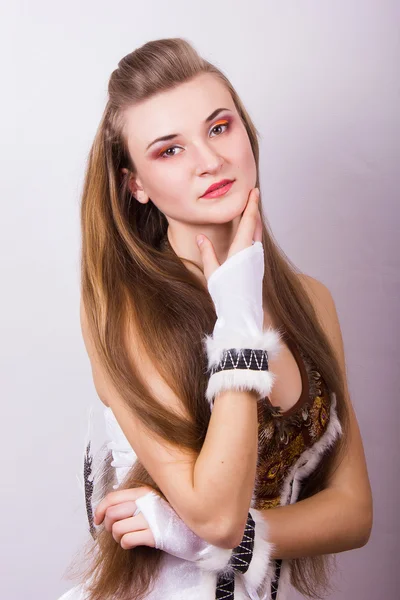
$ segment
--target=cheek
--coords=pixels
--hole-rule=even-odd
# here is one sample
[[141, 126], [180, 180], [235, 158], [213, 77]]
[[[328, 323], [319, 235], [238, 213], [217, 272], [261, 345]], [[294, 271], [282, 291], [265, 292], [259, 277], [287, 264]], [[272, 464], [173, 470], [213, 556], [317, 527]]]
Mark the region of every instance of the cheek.
[[[149, 169], [144, 184], [150, 196], [155, 202], [157, 204], [160, 199], [163, 204], [177, 203], [182, 196], [185, 196], [185, 180], [184, 173], [182, 168], [174, 168], [173, 165], [168, 168], [165, 167], [161, 169], [157, 164], [153, 169]], [[168, 160], [169, 159], [165, 159], [165, 166]]]
[[251, 146], [246, 130], [241, 128], [236, 131], [234, 136], [231, 137], [226, 157], [229, 158], [229, 162], [232, 164], [244, 183], [251, 187], [255, 186], [256, 176], [256, 165]]
[[188, 183], [184, 176], [181, 169], [168, 168], [164, 170], [161, 176], [159, 170], [153, 177], [149, 177], [150, 184], [146, 185], [149, 195], [153, 202], [162, 213], [168, 217], [177, 218], [183, 213], [187, 213], [189, 206], [187, 201], [194, 192], [188, 187]]
[[250, 141], [247, 135], [247, 132], [243, 132], [239, 141], [235, 146], [236, 150], [236, 158], [238, 166], [245, 172], [251, 173], [256, 170], [256, 165], [253, 153], [251, 146]]

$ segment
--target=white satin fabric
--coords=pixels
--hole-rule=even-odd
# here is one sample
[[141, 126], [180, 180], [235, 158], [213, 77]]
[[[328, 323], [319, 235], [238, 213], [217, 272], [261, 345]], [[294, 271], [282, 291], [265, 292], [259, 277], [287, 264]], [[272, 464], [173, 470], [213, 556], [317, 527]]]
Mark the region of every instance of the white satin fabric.
[[[159, 575], [153, 587], [146, 596], [146, 600], [214, 600], [217, 580], [216, 573], [202, 569], [196, 563], [164, 553]], [[114, 486], [115, 490], [123, 480], [130, 468], [134, 463], [137, 457], [126, 438], [111, 409], [107, 406], [104, 410], [107, 436], [109, 440], [107, 447], [112, 452], [113, 460], [111, 464], [115, 468], [118, 483]], [[250, 590], [246, 590], [244, 582], [240, 577], [235, 577], [235, 600], [269, 600], [269, 595], [263, 595], [262, 597]], [[66, 592], [57, 600], [88, 600], [83, 585], [78, 585]]]
[[[213, 339], [217, 341], [222, 338], [224, 342], [228, 338], [230, 343], [223, 348], [237, 347], [239, 340], [256, 338], [262, 333], [264, 313], [263, 308], [263, 293], [262, 288], [264, 272], [264, 252], [262, 243], [258, 241], [253, 245], [243, 249], [230, 257], [212, 273], [208, 280], [207, 286], [216, 309], [217, 317], [213, 333]], [[257, 348], [259, 346], [239, 346]]]
[[[146, 600], [215, 600], [216, 578], [215, 574], [200, 569], [198, 564], [164, 553], [160, 573], [153, 587], [146, 596]], [[290, 504], [296, 502], [298, 495], [301, 480], [316, 468], [323, 454], [341, 433], [341, 426], [336, 413], [336, 394], [331, 393], [330, 421], [327, 429], [319, 441], [303, 452], [291, 469], [283, 485], [281, 497], [281, 504]], [[114, 415], [111, 408], [104, 408], [104, 415], [108, 440], [107, 448], [112, 452], [113, 460], [111, 464], [115, 469], [118, 485], [113, 487], [118, 487], [137, 458], [135, 453], [127, 440]], [[259, 595], [252, 593], [244, 588], [243, 581], [237, 576], [235, 583], [235, 600], [270, 600], [271, 582], [274, 576], [273, 563], [267, 568], [263, 594]], [[290, 561], [284, 560], [282, 564], [277, 600], [287, 600], [290, 590]], [[88, 600], [83, 586], [75, 586], [59, 598], [59, 600]]]
[[[217, 574], [200, 568], [196, 562], [196, 555], [200, 556], [206, 549], [207, 543], [203, 543], [189, 560], [166, 553], [164, 555], [160, 575], [153, 590], [149, 592], [148, 600], [163, 600], [171, 598], [171, 600], [185, 600], [189, 599], [198, 600], [214, 600], [217, 578]], [[113, 487], [116, 488], [120, 485], [129, 470], [133, 465], [137, 457], [114, 415], [111, 408], [105, 407], [104, 414], [107, 435], [109, 440], [107, 447], [112, 452], [113, 460], [111, 464], [116, 470], [118, 484]], [[242, 582], [236, 578], [235, 585], [235, 600], [261, 600], [259, 596], [251, 592], [247, 593]], [[188, 530], [185, 525], [179, 529], [182, 536], [191, 535], [190, 539], [174, 540], [171, 544], [176, 552], [180, 547], [185, 548], [193, 546], [192, 538], [198, 538], [191, 532], [185, 534]], [[174, 532], [180, 524], [175, 522]]]
[[[264, 318], [263, 301], [264, 254], [262, 242], [258, 241], [251, 246], [245, 248], [231, 256], [211, 274], [208, 280], [208, 289], [216, 309], [217, 318], [212, 335], [205, 335], [204, 340], [209, 369], [219, 364], [229, 350], [253, 349], [267, 351], [269, 360], [278, 354], [281, 348], [279, 331], [272, 328], [264, 330], [263, 325]], [[260, 399], [270, 395], [276, 376], [268, 369], [262, 368], [263, 361], [253, 352], [246, 368], [222, 369], [210, 375], [205, 395], [212, 410], [215, 396], [223, 390], [236, 389], [257, 391]]]
[[[160, 574], [153, 587], [146, 596], [146, 600], [215, 600], [216, 579], [216, 575], [205, 571], [202, 572], [195, 564], [164, 553]], [[84, 587], [79, 585], [74, 587], [61, 596], [58, 600], [88, 600]], [[258, 595], [251, 597], [244, 588], [243, 584], [240, 580], [236, 579], [235, 586], [235, 600], [261, 600]], [[262, 600], [268, 600], [267, 595]]]

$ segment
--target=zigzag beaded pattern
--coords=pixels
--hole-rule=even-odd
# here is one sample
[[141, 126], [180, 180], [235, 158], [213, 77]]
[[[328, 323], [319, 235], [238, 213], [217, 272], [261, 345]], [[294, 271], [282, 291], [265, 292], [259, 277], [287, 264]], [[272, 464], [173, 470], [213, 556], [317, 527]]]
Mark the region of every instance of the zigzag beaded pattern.
[[220, 362], [211, 369], [211, 375], [217, 372], [228, 370], [236, 369], [265, 371], [269, 369], [268, 362], [268, 353], [266, 350], [258, 349], [249, 349], [245, 348], [238, 351], [235, 349], [230, 349], [224, 350]]
[[255, 532], [255, 523], [250, 513], [248, 513], [248, 517], [242, 541], [237, 547], [233, 549], [229, 564], [233, 568], [233, 572], [226, 575], [219, 575], [217, 579], [216, 594], [215, 598], [219, 600], [234, 600], [235, 576], [235, 572], [244, 574], [248, 569], [253, 556]]
[[280, 576], [282, 563], [282, 559], [276, 559], [275, 562], [276, 567], [275, 570], [275, 574], [274, 579], [271, 583], [271, 600], [277, 600], [277, 596]]
[[92, 501], [91, 503], [92, 498], [94, 482], [88, 478], [92, 475], [92, 467], [93, 457], [90, 450], [91, 446], [90, 440], [85, 449], [84, 464], [83, 474], [84, 480], [84, 488], [86, 511], [88, 519], [90, 533], [95, 540], [96, 536], [96, 531], [94, 525], [93, 514]]
[[218, 600], [234, 600], [234, 590], [235, 586], [234, 573], [226, 575], [218, 575], [217, 580], [216, 593], [215, 598]]

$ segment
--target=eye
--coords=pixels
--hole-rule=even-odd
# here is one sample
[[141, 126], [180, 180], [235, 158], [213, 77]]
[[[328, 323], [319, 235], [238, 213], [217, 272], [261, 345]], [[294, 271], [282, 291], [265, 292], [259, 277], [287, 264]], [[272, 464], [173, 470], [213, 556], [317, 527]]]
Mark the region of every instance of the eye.
[[224, 127], [228, 128], [229, 126], [229, 122], [225, 121], [221, 122], [220, 122], [216, 124], [215, 124], [211, 130], [212, 132], [215, 129], [222, 127]]
[[[162, 158], [166, 158], [171, 157], [176, 155], [175, 153], [173, 154], [167, 154], [170, 150], [174, 150], [175, 148], [179, 148], [179, 146], [172, 146], [161, 152], [161, 153], [157, 155]], [[223, 127], [227, 128], [224, 131], [229, 128], [229, 123], [228, 121], [224, 121], [214, 125], [210, 131], [215, 131], [213, 130]]]
[[176, 148], [178, 148], [178, 146], [173, 146], [166, 149], [166, 150], [161, 152], [158, 156], [162, 158], [168, 158], [170, 156], [175, 156], [175, 154], [167, 154], [167, 152]]

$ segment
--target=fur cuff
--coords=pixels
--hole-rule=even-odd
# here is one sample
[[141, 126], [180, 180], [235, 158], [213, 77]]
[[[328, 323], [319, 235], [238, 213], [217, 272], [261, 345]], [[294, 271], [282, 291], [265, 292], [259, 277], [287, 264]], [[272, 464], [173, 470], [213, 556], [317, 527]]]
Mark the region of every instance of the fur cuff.
[[218, 365], [222, 358], [225, 350], [230, 349], [235, 349], [238, 351], [244, 348], [250, 348], [264, 350], [268, 352], [269, 359], [273, 358], [280, 352], [281, 348], [280, 340], [282, 335], [277, 329], [270, 328], [256, 334], [233, 332], [231, 333], [227, 332], [223, 335], [214, 337], [206, 335], [204, 339], [204, 344], [208, 359], [208, 368], [210, 370], [214, 366]]
[[256, 592], [263, 582], [266, 576], [273, 549], [275, 548], [274, 544], [268, 540], [269, 536], [269, 528], [267, 523], [263, 516], [263, 512], [250, 507], [249, 511], [255, 523], [255, 534], [253, 554], [248, 570], [243, 574], [238, 575], [243, 581], [246, 589], [249, 593], [251, 597], [257, 597]]
[[221, 548], [211, 544], [199, 552], [199, 557], [197, 564], [201, 569], [217, 573], [222, 572], [230, 572], [231, 570], [229, 563], [233, 550]]
[[203, 550], [200, 554], [201, 556], [197, 563], [199, 567], [206, 571], [217, 572], [226, 576], [233, 575], [241, 580], [247, 592], [251, 598], [258, 598], [257, 591], [263, 583], [267, 575], [273, 549], [276, 546], [268, 540], [269, 534], [269, 528], [267, 523], [263, 516], [263, 512], [250, 507], [249, 511], [255, 523], [255, 529], [254, 544], [252, 556], [248, 569], [245, 573], [240, 573], [235, 570], [234, 566], [230, 561], [233, 551], [229, 549], [224, 549], [211, 545]]
[[[278, 355], [281, 349], [281, 335], [278, 330], [271, 328], [253, 335], [237, 332], [228, 333], [223, 336], [214, 338], [207, 335], [204, 340], [208, 359], [208, 365], [209, 371], [223, 361], [225, 350], [234, 349], [239, 352], [244, 348], [267, 351], [268, 361]], [[218, 370], [210, 376], [206, 392], [206, 397], [212, 410], [215, 396], [220, 392], [231, 389], [244, 390], [257, 390], [260, 399], [269, 395], [275, 382], [276, 377], [271, 371], [263, 369], [238, 368]]]
[[256, 390], [259, 394], [259, 398], [263, 398], [269, 395], [277, 376], [268, 370], [260, 371], [237, 369], [215, 372], [209, 379], [206, 393], [206, 397], [212, 409], [214, 397], [220, 392], [233, 389], [242, 390]]

